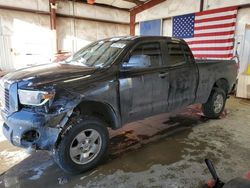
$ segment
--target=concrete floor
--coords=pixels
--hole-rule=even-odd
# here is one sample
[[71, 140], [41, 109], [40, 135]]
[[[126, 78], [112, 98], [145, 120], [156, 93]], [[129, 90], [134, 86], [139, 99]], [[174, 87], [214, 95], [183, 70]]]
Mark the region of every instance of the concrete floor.
[[213, 160], [221, 178], [226, 181], [236, 176], [245, 177], [250, 169], [250, 101], [232, 98], [228, 100], [225, 113], [219, 120], [209, 120], [201, 116], [199, 106], [190, 107], [176, 114], [164, 114], [126, 125], [123, 129], [109, 132], [111, 136], [110, 153], [109, 158], [101, 165], [91, 171], [75, 176], [66, 174], [57, 167], [47, 152], [37, 152], [30, 155], [23, 150], [10, 145], [0, 134], [0, 159], [1, 163], [0, 170], [0, 187], [72, 187], [76, 188], [89, 187], [109, 187], [107, 188], [140, 187], [193, 188], [202, 187], [211, 177], [203, 161], [206, 157]]

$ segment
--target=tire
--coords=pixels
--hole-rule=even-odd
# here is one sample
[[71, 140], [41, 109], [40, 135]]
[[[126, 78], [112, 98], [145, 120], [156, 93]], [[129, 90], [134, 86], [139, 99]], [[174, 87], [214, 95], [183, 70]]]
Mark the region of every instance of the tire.
[[[85, 171], [92, 169], [98, 165], [105, 157], [108, 149], [109, 139], [109, 135], [105, 123], [100, 120], [96, 118], [91, 117], [88, 117], [77, 120], [71, 127], [67, 129], [66, 133], [64, 133], [62, 138], [57, 147], [54, 151], [54, 159], [57, 164], [65, 171], [72, 174], [78, 174]], [[89, 156], [90, 160], [89, 158], [85, 156]], [[98, 137], [97, 139], [94, 137]]]
[[[219, 118], [219, 117], [222, 113], [224, 109], [226, 101], [226, 94], [224, 90], [220, 88], [213, 88], [213, 89], [209, 97], [208, 101], [204, 104], [202, 104], [202, 110], [205, 116], [211, 119], [215, 119]], [[219, 100], [218, 98], [219, 96]]]

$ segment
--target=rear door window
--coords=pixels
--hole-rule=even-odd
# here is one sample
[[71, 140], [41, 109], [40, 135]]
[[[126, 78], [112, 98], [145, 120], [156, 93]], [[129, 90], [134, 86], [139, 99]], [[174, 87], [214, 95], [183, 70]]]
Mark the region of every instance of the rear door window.
[[129, 58], [127, 62], [123, 63], [122, 67], [125, 69], [135, 69], [142, 68], [159, 67], [162, 63], [162, 57], [160, 43], [158, 42], [150, 42], [146, 43], [143, 43], [138, 45], [131, 53]]
[[184, 54], [181, 44], [176, 42], [171, 42], [167, 43], [168, 62], [168, 65], [172, 66], [176, 66], [179, 65], [184, 64], [186, 63]]
[[186, 60], [188, 63], [192, 63], [194, 59], [193, 55], [190, 49], [187, 45], [182, 44], [183, 51], [186, 58]]

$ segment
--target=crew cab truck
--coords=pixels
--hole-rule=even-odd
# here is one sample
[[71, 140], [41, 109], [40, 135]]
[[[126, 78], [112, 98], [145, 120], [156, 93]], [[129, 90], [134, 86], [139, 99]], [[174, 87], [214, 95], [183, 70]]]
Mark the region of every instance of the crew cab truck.
[[57, 164], [64, 170], [71, 173], [79, 173], [91, 169], [101, 162], [107, 152], [109, 140], [108, 127], [115, 129], [121, 128], [124, 124], [157, 114], [169, 112], [196, 103], [201, 103], [204, 115], [213, 119], [218, 118], [223, 111], [228, 94], [235, 84], [237, 71], [235, 61], [225, 60], [196, 61], [193, 56], [187, 44], [183, 40], [169, 37], [138, 37], [126, 36], [106, 39], [95, 42], [81, 49], [65, 61], [23, 69], [7, 74], [1, 81], [1, 114], [4, 120], [3, 129], [4, 135], [13, 145], [26, 148], [51, 151]]

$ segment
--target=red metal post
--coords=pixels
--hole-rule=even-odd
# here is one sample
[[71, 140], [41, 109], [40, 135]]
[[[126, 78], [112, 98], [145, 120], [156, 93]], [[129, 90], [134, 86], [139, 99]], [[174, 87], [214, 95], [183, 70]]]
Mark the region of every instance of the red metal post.
[[135, 17], [137, 16], [133, 15], [132, 14], [130, 11], [130, 35], [133, 36], [135, 35]]
[[53, 52], [55, 55], [58, 51], [57, 40], [56, 23], [56, 0], [49, 0], [50, 17], [50, 26], [52, 31], [53, 37]]
[[49, 0], [50, 14], [50, 22], [51, 30], [56, 30], [56, 0]]
[[200, 11], [201, 13], [204, 9], [204, 0], [200, 0]]

